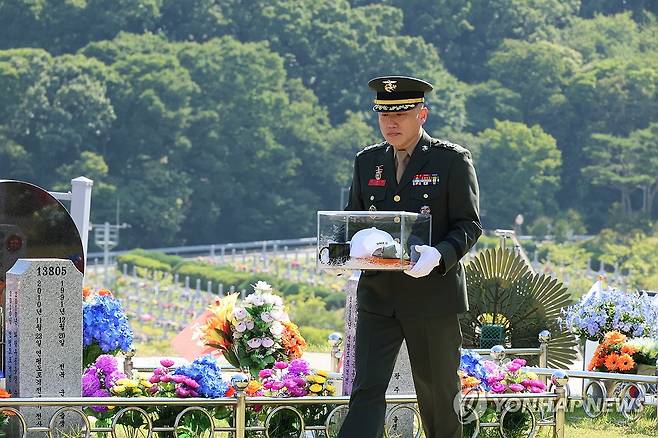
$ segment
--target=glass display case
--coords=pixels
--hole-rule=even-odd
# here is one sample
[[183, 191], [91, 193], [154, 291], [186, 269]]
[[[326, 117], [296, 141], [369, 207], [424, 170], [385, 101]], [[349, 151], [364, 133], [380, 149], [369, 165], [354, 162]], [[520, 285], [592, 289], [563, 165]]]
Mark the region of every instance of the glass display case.
[[317, 264], [319, 269], [364, 270], [405, 270], [410, 268], [418, 258], [418, 254], [415, 250], [415, 245], [431, 245], [431, 215], [398, 211], [317, 211]]

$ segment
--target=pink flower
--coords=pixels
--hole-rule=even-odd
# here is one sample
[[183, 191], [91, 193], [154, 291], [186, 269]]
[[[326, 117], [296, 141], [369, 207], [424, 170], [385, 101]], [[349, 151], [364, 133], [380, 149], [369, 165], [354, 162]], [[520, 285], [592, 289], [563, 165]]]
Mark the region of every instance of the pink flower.
[[283, 388], [284, 386], [283, 382], [278, 381], [274, 381], [273, 383], [272, 381], [271, 389], [275, 391], [277, 391]]
[[198, 389], [200, 385], [198, 382], [191, 378], [188, 377], [187, 376], [183, 382], [185, 385], [194, 390]]
[[270, 390], [272, 387], [273, 381], [271, 380], [265, 380], [263, 383], [263, 387], [268, 390]]
[[266, 378], [271, 377], [272, 373], [272, 370], [270, 369], [264, 369], [260, 371], [259, 372], [259, 377], [262, 379]]
[[500, 383], [496, 383], [491, 386], [491, 390], [495, 393], [501, 393], [505, 392], [506, 388], [506, 387], [504, 384]]
[[524, 359], [520, 358], [515, 358], [515, 359], [511, 361], [518, 364], [522, 367], [526, 365], [527, 363], [528, 362]]
[[543, 392], [543, 389], [537, 386], [531, 386], [530, 389], [531, 392], [534, 393], [539, 393]]
[[172, 381], [176, 383], [182, 383], [186, 380], [186, 376], [179, 375], [175, 375], [172, 377]]
[[168, 368], [174, 365], [174, 361], [170, 359], [161, 359], [160, 362], [160, 364], [164, 367]]
[[508, 371], [513, 373], [518, 371], [518, 370], [523, 366], [516, 362], [509, 362], [506, 366], [506, 367]]
[[160, 381], [166, 383], [170, 382], [172, 379], [173, 378], [169, 375], [165, 374], [166, 375], [161, 376]]
[[177, 397], [178, 396], [182, 398], [185, 398], [190, 396], [190, 391], [181, 387], [177, 387], [176, 390]]
[[514, 392], [520, 392], [524, 390], [524, 386], [520, 384], [516, 383], [513, 383], [509, 385], [509, 389]]
[[274, 367], [278, 369], [285, 369], [288, 367], [288, 363], [281, 361], [277, 361], [276, 363], [275, 361]]

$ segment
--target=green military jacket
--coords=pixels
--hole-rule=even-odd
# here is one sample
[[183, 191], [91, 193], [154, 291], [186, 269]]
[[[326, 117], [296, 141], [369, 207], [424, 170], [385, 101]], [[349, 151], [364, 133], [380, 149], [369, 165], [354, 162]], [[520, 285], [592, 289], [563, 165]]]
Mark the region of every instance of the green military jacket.
[[403, 317], [424, 315], [428, 316], [466, 312], [468, 308], [465, 274], [461, 259], [476, 242], [482, 232], [479, 215], [479, 190], [475, 170], [468, 150], [458, 145], [434, 139], [424, 131], [398, 184], [396, 180], [393, 146], [385, 142], [367, 147], [356, 155], [353, 178], [346, 210], [355, 211], [371, 210], [386, 211], [430, 212], [432, 216], [432, 244], [442, 254], [441, 263], [426, 277], [414, 278], [400, 271], [362, 271], [357, 293], [358, 308], [368, 312]]

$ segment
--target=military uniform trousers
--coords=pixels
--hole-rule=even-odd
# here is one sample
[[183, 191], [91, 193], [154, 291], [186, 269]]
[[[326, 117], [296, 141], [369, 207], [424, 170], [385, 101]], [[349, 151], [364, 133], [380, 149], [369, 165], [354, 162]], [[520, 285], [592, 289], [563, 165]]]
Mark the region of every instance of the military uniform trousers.
[[[462, 438], [462, 427], [455, 407], [460, 408], [460, 380], [457, 373], [460, 363], [461, 331], [457, 314], [446, 314], [410, 316], [383, 315], [366, 311], [360, 306], [358, 310], [356, 338], [356, 374], [349, 405], [349, 411], [339, 433], [338, 438], [381, 438], [383, 434], [386, 409], [385, 396], [402, 342], [406, 340], [421, 417], [426, 438]], [[371, 277], [361, 278], [357, 293], [372, 293], [375, 287], [396, 288], [396, 278], [404, 273], [386, 273], [376, 280]], [[395, 293], [405, 294], [405, 290], [399, 290]], [[368, 283], [364, 289], [363, 281]]]

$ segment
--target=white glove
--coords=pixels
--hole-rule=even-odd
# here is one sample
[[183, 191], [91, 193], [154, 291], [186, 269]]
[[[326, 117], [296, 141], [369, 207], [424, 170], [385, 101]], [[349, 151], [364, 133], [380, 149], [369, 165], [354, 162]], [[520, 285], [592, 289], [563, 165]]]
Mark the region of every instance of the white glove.
[[438, 250], [434, 247], [426, 245], [416, 245], [415, 250], [420, 254], [420, 258], [418, 260], [410, 270], [404, 270], [406, 274], [416, 278], [427, 276], [433, 269], [439, 265], [441, 259], [441, 255]]

